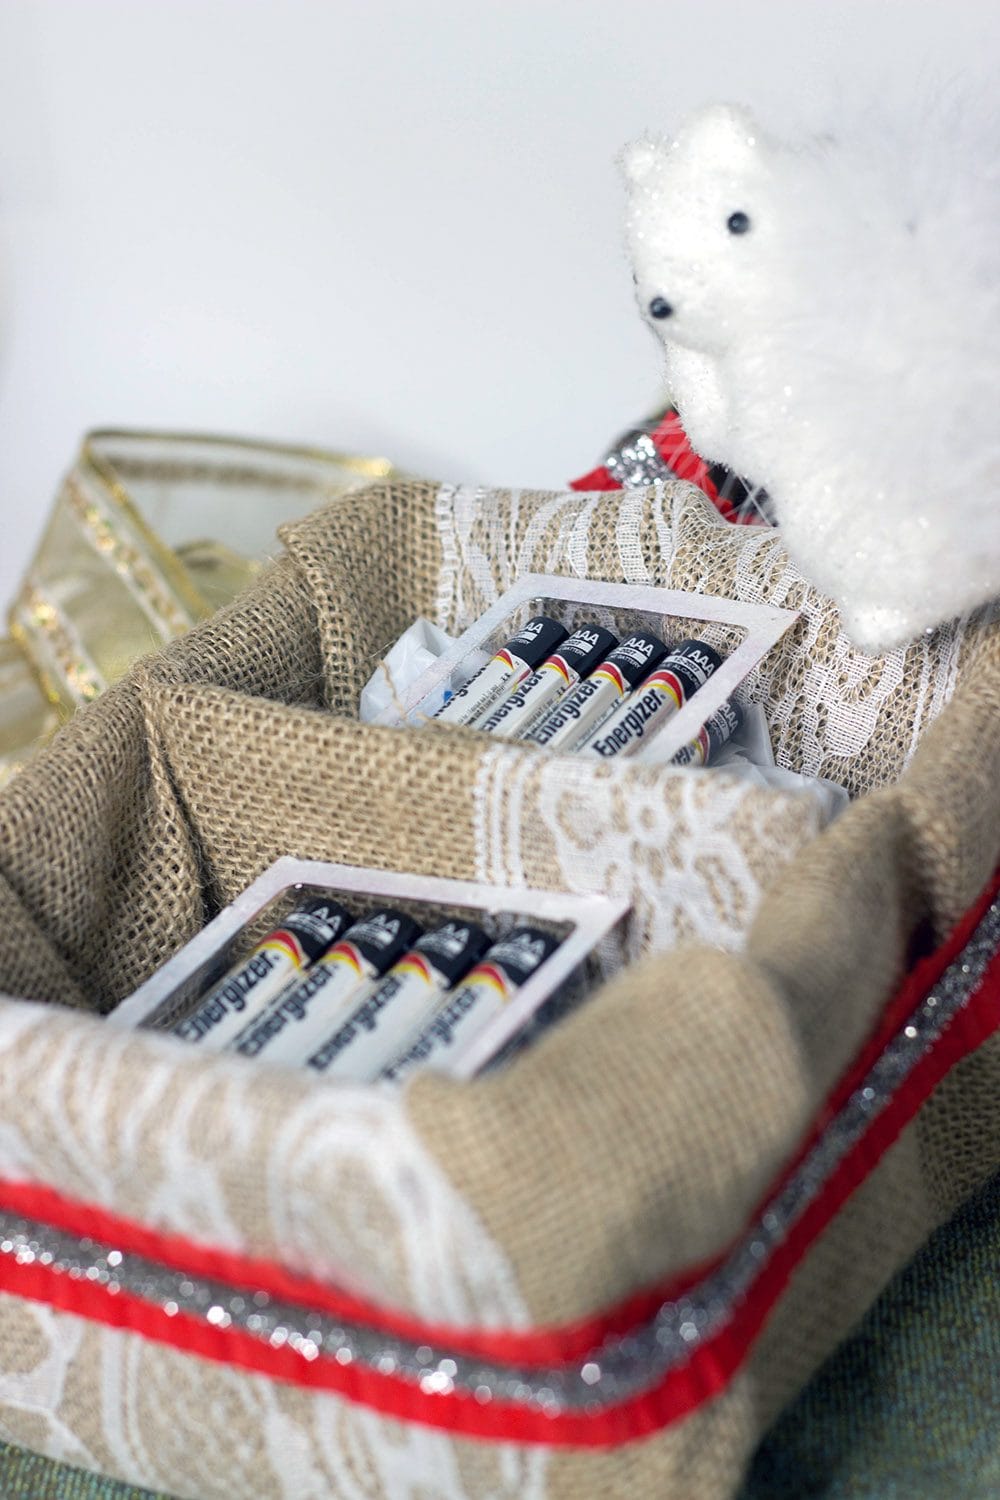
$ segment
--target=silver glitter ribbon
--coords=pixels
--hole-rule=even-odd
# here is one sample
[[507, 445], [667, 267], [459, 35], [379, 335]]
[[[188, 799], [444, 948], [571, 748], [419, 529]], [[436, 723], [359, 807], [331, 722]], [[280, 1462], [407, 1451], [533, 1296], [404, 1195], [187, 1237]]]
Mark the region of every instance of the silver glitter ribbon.
[[626, 434], [604, 460], [604, 466], [612, 478], [624, 488], [642, 487], [660, 480], [668, 480], [676, 477], [672, 469], [659, 453], [649, 433], [638, 429]]
[[760, 1274], [841, 1163], [975, 993], [1000, 945], [1000, 902], [992, 903], [965, 947], [888, 1043], [859, 1085], [722, 1265], [682, 1295], [661, 1305], [649, 1319], [627, 1334], [611, 1337], [583, 1357], [548, 1367], [501, 1363], [393, 1335], [317, 1312], [261, 1291], [237, 1290], [224, 1282], [174, 1271], [155, 1261], [88, 1238], [80, 1238], [17, 1215], [0, 1212], [0, 1261], [8, 1256], [20, 1264], [38, 1263], [73, 1279], [95, 1283], [112, 1293], [126, 1292], [158, 1307], [170, 1317], [184, 1311], [218, 1328], [237, 1328], [273, 1348], [288, 1347], [309, 1363], [323, 1355], [343, 1366], [356, 1364], [415, 1383], [426, 1396], [447, 1396], [458, 1390], [485, 1404], [497, 1399], [546, 1414], [595, 1413], [649, 1391], [733, 1320]]
[[[676, 472], [658, 450], [651, 435], [652, 427], [632, 429], [623, 435], [604, 459], [604, 467], [615, 482], [625, 489], [643, 487], [658, 481], [677, 479]], [[760, 521], [770, 525], [776, 525], [773, 502], [763, 487], [750, 485], [720, 464], [708, 464], [709, 476], [715, 484], [719, 497], [726, 499], [741, 521]]]

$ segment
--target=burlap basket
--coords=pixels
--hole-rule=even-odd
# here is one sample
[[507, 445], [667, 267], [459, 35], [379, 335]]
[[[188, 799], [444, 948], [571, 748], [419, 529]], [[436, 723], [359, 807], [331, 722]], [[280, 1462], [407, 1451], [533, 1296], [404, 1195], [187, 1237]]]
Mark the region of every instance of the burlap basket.
[[[989, 886], [1000, 848], [1000, 634], [990, 618], [965, 621], [880, 661], [862, 657], [839, 635], [835, 613], [790, 568], [775, 533], [727, 526], [684, 484], [603, 496], [479, 492], [400, 482], [349, 496], [285, 532], [287, 555], [227, 610], [141, 666], [76, 719], [3, 794], [1, 987], [0, 1058], [0, 1436], [45, 1454], [185, 1497], [683, 1497], [730, 1496], [757, 1436], [939, 1220], [1000, 1162], [998, 915]], [[285, 853], [452, 876], [629, 893], [635, 907], [613, 978], [588, 1003], [505, 1070], [467, 1084], [423, 1078], [400, 1099], [193, 1051], [167, 1037], [109, 1027], [105, 1013], [276, 857]], [[857, 801], [821, 835], [810, 801], [704, 773], [599, 765], [488, 743], [470, 732], [396, 731], [357, 723], [357, 695], [377, 656], [418, 613], [463, 629], [523, 571], [551, 571], [721, 593], [802, 608], [800, 621], [754, 674], [781, 764], [841, 779]]]

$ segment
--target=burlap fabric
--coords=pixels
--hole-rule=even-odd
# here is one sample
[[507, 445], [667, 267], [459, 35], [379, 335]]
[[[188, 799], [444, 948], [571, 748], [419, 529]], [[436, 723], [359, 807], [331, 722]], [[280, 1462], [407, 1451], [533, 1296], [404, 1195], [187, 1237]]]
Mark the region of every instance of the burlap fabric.
[[[988, 879], [1000, 847], [1000, 634], [989, 619], [963, 623], [878, 662], [861, 656], [839, 635], [834, 611], [791, 570], [775, 534], [723, 526], [695, 490], [678, 484], [602, 497], [479, 492], [397, 483], [349, 497], [285, 533], [288, 555], [232, 607], [139, 668], [82, 715], [2, 795], [0, 984], [8, 994], [63, 1003], [70, 1010], [5, 1003], [0, 1014], [0, 1167], [151, 1225], [338, 1280], [346, 1274], [374, 1298], [443, 1323], [516, 1328], [583, 1317], [717, 1253], [735, 1237], [871, 1027], [920, 936], [943, 936]], [[989, 1044], [955, 1070], [809, 1252], [746, 1365], [717, 1399], [655, 1436], [610, 1450], [557, 1450], [456, 1439], [7, 1296], [0, 1304], [0, 1436], [78, 1464], [184, 1496], [412, 1495], [723, 1497], [732, 1493], [758, 1433], [943, 1215], [1000, 1160], [996, 1046]], [[627, 892], [637, 910], [616, 960], [634, 961], [577, 1014], [504, 1073], [464, 1086], [421, 1080], [401, 1102], [227, 1059], [202, 1059], [164, 1037], [115, 1033], [84, 1012], [108, 1010], [276, 856], [287, 853], [447, 875]], [[803, 609], [801, 621], [759, 668], [750, 687], [769, 708], [780, 763], [840, 778], [860, 798], [821, 838], [808, 802], [707, 775], [578, 763], [484, 743], [472, 733], [378, 729], [353, 720], [359, 689], [382, 651], [418, 613], [463, 629], [521, 572], [549, 570], [771, 600]]]

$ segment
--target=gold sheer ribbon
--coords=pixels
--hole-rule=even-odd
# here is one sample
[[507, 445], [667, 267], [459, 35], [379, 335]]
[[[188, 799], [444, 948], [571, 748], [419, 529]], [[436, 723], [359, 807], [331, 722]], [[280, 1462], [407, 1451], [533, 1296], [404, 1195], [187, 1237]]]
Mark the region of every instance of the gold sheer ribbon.
[[133, 660], [181, 634], [240, 592], [275, 549], [276, 526], [349, 490], [394, 474], [389, 460], [243, 440], [189, 434], [100, 431], [87, 436], [56, 497], [46, 529], [9, 612], [9, 637], [0, 641], [0, 784], [8, 779], [69, 715], [122, 675]]

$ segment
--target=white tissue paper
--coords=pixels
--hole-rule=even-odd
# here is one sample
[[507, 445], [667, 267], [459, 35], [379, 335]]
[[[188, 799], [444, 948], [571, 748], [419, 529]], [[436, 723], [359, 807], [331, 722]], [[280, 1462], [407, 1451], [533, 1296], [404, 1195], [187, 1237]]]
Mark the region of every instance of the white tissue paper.
[[775, 764], [766, 717], [762, 706], [758, 703], [746, 706], [743, 724], [738, 733], [712, 762], [709, 771], [724, 771], [779, 790], [811, 796], [818, 802], [823, 826], [832, 821], [849, 802], [847, 790], [829, 779], [798, 773]]
[[[399, 702], [409, 688], [455, 639], [426, 618], [418, 618], [392, 646], [362, 690], [359, 709], [361, 721], [370, 722], [391, 705]], [[433, 713], [440, 704], [434, 702], [427, 711]], [[441, 703], [445, 695], [445, 684], [441, 685]]]

